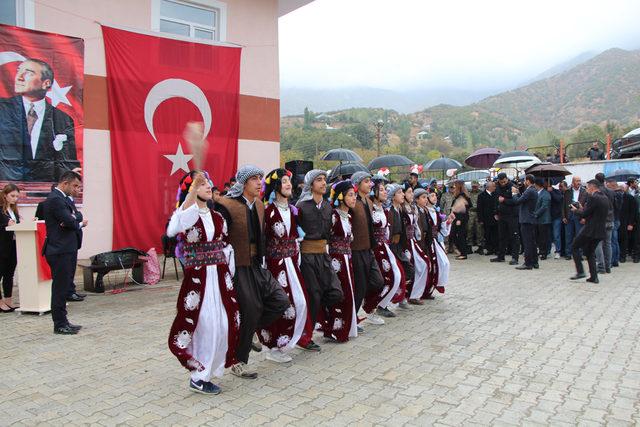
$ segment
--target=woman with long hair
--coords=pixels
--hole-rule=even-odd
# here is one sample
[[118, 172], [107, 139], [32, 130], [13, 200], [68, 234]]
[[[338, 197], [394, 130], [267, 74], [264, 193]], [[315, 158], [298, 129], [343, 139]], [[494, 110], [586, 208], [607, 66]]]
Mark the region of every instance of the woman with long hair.
[[334, 211], [332, 217], [332, 230], [329, 242], [329, 255], [331, 259], [331, 264], [341, 283], [344, 296], [343, 301], [332, 306], [328, 310], [324, 322], [323, 329], [325, 338], [337, 342], [346, 342], [350, 338], [357, 336], [357, 326], [358, 320], [355, 305], [354, 295], [353, 270], [351, 258], [351, 247], [352, 235], [351, 216], [348, 212], [356, 205], [356, 193], [353, 184], [349, 179], [334, 184], [331, 190], [330, 199], [334, 206]]
[[6, 313], [15, 311], [16, 307], [13, 304], [12, 299], [13, 279], [17, 263], [17, 258], [15, 236], [14, 231], [7, 231], [5, 227], [14, 225], [20, 222], [20, 218], [17, 203], [20, 191], [16, 185], [10, 183], [5, 186], [0, 193], [0, 280], [2, 280], [2, 293], [0, 296], [0, 312]]
[[454, 184], [453, 199], [451, 211], [455, 214], [455, 220], [451, 232], [454, 243], [460, 254], [455, 258], [458, 260], [466, 260], [468, 251], [467, 242], [467, 225], [469, 218], [469, 209], [473, 206], [467, 190], [464, 181], [458, 180]]

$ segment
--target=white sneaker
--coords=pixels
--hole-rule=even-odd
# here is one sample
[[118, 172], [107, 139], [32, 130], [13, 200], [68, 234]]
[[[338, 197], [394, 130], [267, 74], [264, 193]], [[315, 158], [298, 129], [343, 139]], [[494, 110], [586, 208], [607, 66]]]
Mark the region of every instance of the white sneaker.
[[560, 259], [560, 253], [558, 253], [556, 252], [554, 256], [554, 259]]
[[266, 353], [266, 359], [277, 363], [285, 363], [290, 362], [292, 361], [292, 357], [278, 349], [272, 349]]
[[384, 319], [383, 319], [378, 315], [373, 312], [370, 314], [368, 314], [366, 320], [370, 323], [374, 325], [384, 325], [385, 323]]
[[243, 362], [240, 362], [233, 365], [231, 369], [232, 374], [241, 378], [250, 379], [256, 379], [258, 375], [256, 371], [251, 368]]

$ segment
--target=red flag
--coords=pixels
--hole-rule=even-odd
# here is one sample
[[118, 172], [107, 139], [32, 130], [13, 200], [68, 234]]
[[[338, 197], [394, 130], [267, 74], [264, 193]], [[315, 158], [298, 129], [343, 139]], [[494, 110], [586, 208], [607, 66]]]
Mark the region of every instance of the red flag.
[[179, 180], [190, 169], [195, 169], [194, 160], [182, 135], [185, 125], [191, 121], [203, 122], [205, 135], [209, 144], [202, 168], [207, 171], [218, 186], [235, 173], [237, 161], [239, 106], [240, 49], [145, 35], [103, 26], [107, 74], [111, 151], [114, 223], [113, 228], [113, 248], [132, 246], [140, 248], [158, 247], [168, 219], [175, 208]]

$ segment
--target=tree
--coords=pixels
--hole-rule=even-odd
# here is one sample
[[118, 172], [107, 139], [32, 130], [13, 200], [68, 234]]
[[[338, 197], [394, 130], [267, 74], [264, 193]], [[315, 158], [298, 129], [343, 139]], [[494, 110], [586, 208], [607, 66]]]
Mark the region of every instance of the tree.
[[314, 114], [307, 108], [309, 107], [305, 107], [304, 112], [304, 123], [303, 125], [304, 129], [308, 129], [312, 128], [312, 124], [314, 119]]
[[373, 145], [373, 141], [375, 137], [373, 133], [368, 126], [362, 123], [356, 123], [358, 124], [348, 125], [343, 127], [342, 132], [355, 138], [359, 142], [361, 147], [367, 149], [371, 148]]

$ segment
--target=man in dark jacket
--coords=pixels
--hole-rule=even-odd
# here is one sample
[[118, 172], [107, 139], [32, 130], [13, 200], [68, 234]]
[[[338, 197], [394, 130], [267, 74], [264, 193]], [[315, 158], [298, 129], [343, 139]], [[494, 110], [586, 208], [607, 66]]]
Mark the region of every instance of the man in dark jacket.
[[626, 262], [627, 255], [633, 255], [633, 244], [634, 242], [633, 235], [637, 227], [637, 213], [638, 209], [636, 200], [629, 191], [627, 185], [622, 185], [622, 203], [620, 213], [620, 229], [619, 227], [620, 257], [619, 262], [622, 263]]
[[576, 216], [570, 207], [572, 203], [579, 203], [583, 206], [585, 205], [587, 197], [587, 191], [581, 186], [582, 182], [580, 177], [574, 175], [571, 183], [571, 187], [566, 190], [564, 195], [563, 212], [563, 222], [565, 225], [565, 249], [567, 260], [571, 259], [570, 255], [572, 252], [572, 242], [574, 238], [583, 226], [580, 217]]
[[550, 196], [551, 200], [550, 209], [552, 232], [552, 238], [555, 248], [555, 253], [554, 258], [559, 259], [562, 255], [562, 208], [564, 197], [562, 192], [558, 189], [555, 189], [548, 181], [546, 189]]
[[[496, 258], [491, 259], [491, 262], [504, 262], [507, 246], [511, 251], [512, 259], [509, 265], [518, 265], [519, 251], [520, 246], [518, 226], [518, 217], [515, 207], [506, 203], [499, 203], [497, 206], [497, 223], [499, 244]], [[495, 193], [497, 200], [501, 197], [506, 200], [511, 200], [513, 196], [512, 189], [513, 185], [504, 172], [502, 172], [497, 175], [498, 183]]]
[[599, 144], [596, 140], [593, 144], [593, 145], [588, 151], [586, 155], [589, 159], [590, 160], [594, 161], [599, 160], [603, 160], [605, 159], [604, 155], [604, 151], [599, 149]]
[[491, 181], [486, 184], [485, 191], [481, 192], [478, 196], [477, 208], [478, 222], [484, 228], [485, 248], [487, 251], [486, 255], [489, 255], [497, 253], [498, 238], [497, 221], [496, 217], [497, 211], [496, 182]]
[[498, 202], [513, 206], [519, 206], [519, 211], [518, 216], [520, 227], [525, 259], [524, 264], [515, 268], [521, 270], [530, 270], [534, 268], [538, 268], [538, 261], [535, 244], [535, 229], [537, 221], [534, 213], [536, 206], [538, 195], [534, 185], [535, 176], [528, 174], [525, 178], [525, 183], [526, 189], [521, 196], [516, 188], [512, 190], [514, 194], [512, 199], [507, 199], [501, 196], [498, 197]]
[[623, 196], [623, 191], [614, 178], [607, 178], [606, 183], [607, 188], [614, 192], [614, 223], [611, 240], [611, 267], [619, 267], [620, 251], [619, 239], [620, 223], [620, 218]]
[[585, 219], [585, 224], [574, 240], [573, 249], [573, 258], [576, 268], [576, 275], [572, 276], [570, 280], [576, 280], [586, 277], [582, 263], [580, 251], [581, 249], [587, 259], [589, 268], [590, 276], [587, 281], [593, 283], [599, 283], [595, 255], [595, 249], [600, 241], [605, 238], [607, 217], [609, 210], [609, 201], [606, 195], [601, 192], [601, 183], [594, 179], [587, 182], [587, 190], [590, 196], [587, 201], [584, 207], [580, 204], [572, 205], [571, 209], [581, 218]]
[[545, 188], [545, 181], [541, 178], [536, 178], [535, 183], [535, 189], [538, 195], [534, 214], [537, 220], [535, 232], [538, 249], [538, 254], [541, 260], [546, 260], [550, 250], [550, 245], [551, 225], [552, 221], [551, 216], [551, 196]]
[[77, 216], [77, 211], [69, 196], [79, 193], [81, 178], [76, 172], [68, 171], [61, 175], [58, 185], [49, 195], [46, 200], [45, 217], [47, 236], [43, 251], [51, 268], [52, 279], [51, 298], [51, 311], [54, 324], [54, 333], [58, 334], [73, 335], [77, 334], [81, 326], [70, 324], [67, 318], [66, 299], [76, 270], [77, 252], [80, 246], [79, 230], [89, 222]]
[[606, 224], [606, 233], [605, 237], [598, 245], [595, 252], [598, 270], [599, 273], [611, 273], [612, 246], [611, 242], [614, 224], [614, 216], [615, 194], [613, 191], [604, 186], [605, 181], [605, 177], [603, 173], [599, 173], [595, 175], [595, 179], [600, 183], [600, 191], [606, 196], [609, 201], [609, 207]]

